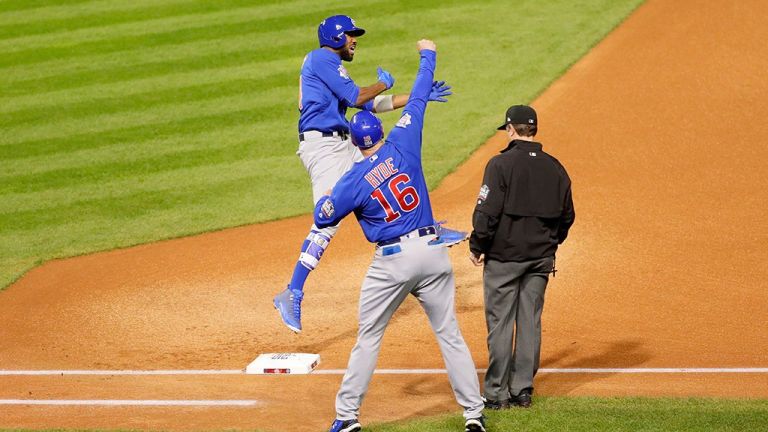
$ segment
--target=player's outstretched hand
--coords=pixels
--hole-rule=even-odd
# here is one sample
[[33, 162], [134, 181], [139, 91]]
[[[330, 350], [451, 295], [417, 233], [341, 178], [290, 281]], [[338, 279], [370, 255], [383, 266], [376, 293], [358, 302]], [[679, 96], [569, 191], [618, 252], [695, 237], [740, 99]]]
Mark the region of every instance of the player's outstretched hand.
[[417, 42], [417, 45], [418, 51], [427, 50], [436, 51], [436, 45], [433, 41], [426, 39], [422, 39]]
[[428, 97], [428, 101], [447, 102], [446, 97], [452, 95], [451, 86], [446, 85], [445, 81], [434, 81], [432, 87], [432, 88]]
[[386, 89], [390, 89], [394, 84], [395, 80], [393, 76], [388, 72], [380, 67], [378, 67], [377, 70], [378, 77], [378, 81], [379, 81], [385, 84], [386, 88]]

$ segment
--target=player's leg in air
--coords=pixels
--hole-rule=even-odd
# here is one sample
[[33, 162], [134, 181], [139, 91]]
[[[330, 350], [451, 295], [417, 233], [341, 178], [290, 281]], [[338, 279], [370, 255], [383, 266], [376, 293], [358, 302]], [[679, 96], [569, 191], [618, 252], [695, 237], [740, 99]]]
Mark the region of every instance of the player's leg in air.
[[301, 247], [300, 254], [290, 282], [286, 289], [277, 295], [274, 299], [274, 305], [279, 311], [285, 325], [298, 334], [302, 329], [301, 324], [301, 304], [304, 295], [303, 291], [304, 285], [310, 272], [315, 269], [332, 238], [338, 230], [338, 225], [322, 229], [317, 228], [314, 224]]
[[[347, 136], [341, 137], [321, 137], [307, 140], [300, 143], [298, 154], [309, 174], [312, 186], [313, 204], [317, 202], [328, 190], [333, 188], [337, 182], [352, 166], [356, 162], [362, 160], [362, 156], [358, 149], [354, 147]], [[298, 258], [291, 278], [287, 287], [275, 297], [273, 302], [285, 325], [291, 330], [298, 333], [302, 330], [301, 321], [301, 305], [304, 295], [304, 285], [311, 271], [315, 269], [320, 261], [331, 240], [338, 230], [339, 225], [320, 229], [313, 224], [301, 245]]]

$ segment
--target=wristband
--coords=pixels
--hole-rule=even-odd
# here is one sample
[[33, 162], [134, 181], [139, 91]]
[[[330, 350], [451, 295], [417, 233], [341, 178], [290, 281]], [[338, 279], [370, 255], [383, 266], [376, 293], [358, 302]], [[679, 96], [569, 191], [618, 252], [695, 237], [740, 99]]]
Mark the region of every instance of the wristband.
[[393, 95], [379, 95], [374, 98], [373, 111], [377, 113], [389, 112], [394, 110], [393, 101]]

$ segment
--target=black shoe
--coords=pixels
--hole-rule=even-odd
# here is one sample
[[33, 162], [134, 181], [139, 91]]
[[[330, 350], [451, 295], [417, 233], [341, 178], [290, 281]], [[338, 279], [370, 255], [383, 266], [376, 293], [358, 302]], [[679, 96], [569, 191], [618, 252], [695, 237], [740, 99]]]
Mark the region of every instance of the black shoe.
[[484, 405], [486, 409], [495, 410], [500, 410], [509, 408], [510, 404], [510, 400], [501, 400], [485, 399], [484, 397]]
[[486, 432], [485, 425], [485, 421], [482, 415], [479, 417], [466, 420], [465, 425], [465, 432]]
[[517, 396], [513, 396], [510, 400], [510, 405], [519, 407], [524, 408], [530, 408], [532, 404], [532, 389], [523, 389]]

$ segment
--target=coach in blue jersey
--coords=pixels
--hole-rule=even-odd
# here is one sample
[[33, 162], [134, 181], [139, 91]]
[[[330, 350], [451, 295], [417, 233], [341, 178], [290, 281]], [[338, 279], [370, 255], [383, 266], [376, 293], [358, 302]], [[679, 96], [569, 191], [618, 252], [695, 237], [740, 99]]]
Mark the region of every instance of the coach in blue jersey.
[[454, 309], [454, 279], [448, 252], [437, 235], [421, 160], [423, 121], [427, 103], [433, 90], [433, 77], [436, 61], [435, 43], [423, 39], [418, 44], [420, 55], [419, 71], [402, 116], [384, 142], [381, 121], [367, 110], [354, 115], [350, 124], [353, 144], [360, 148], [364, 159], [356, 163], [339, 181], [330, 193], [318, 201], [313, 215], [318, 228], [335, 225], [353, 211], [367, 239], [377, 244], [374, 258], [362, 285], [359, 303], [359, 327], [357, 341], [351, 353], [346, 373], [336, 399], [337, 415], [330, 432], [352, 432], [362, 429], [358, 420], [360, 406], [375, 368], [383, 334], [391, 317], [409, 293], [418, 298], [427, 315], [438, 340], [456, 400], [464, 409], [465, 431], [486, 431], [482, 414], [483, 405], [474, 363], [459, 329]]
[[[367, 111], [382, 112], [402, 107], [408, 99], [408, 95], [380, 95], [394, 84], [394, 78], [383, 69], [378, 68], [378, 81], [367, 87], [358, 87], [344, 68], [342, 61], [353, 61], [357, 46], [357, 38], [365, 33], [351, 18], [343, 15], [336, 15], [326, 19], [318, 26], [318, 39], [320, 47], [307, 54], [301, 67], [299, 102], [300, 115], [298, 124], [299, 144], [298, 154], [309, 174], [313, 191], [313, 204], [349, 170], [354, 162], [362, 159], [359, 151], [348, 139], [349, 125], [345, 117], [347, 109], [351, 107]], [[303, 288], [310, 271], [315, 269], [338, 228], [335, 224], [322, 228], [313, 225], [303, 244], [288, 287], [274, 298], [274, 304], [285, 324], [296, 333], [301, 331], [301, 302], [303, 298]], [[433, 100], [444, 101], [443, 96], [449, 93], [447, 88], [442, 88], [434, 94]]]

